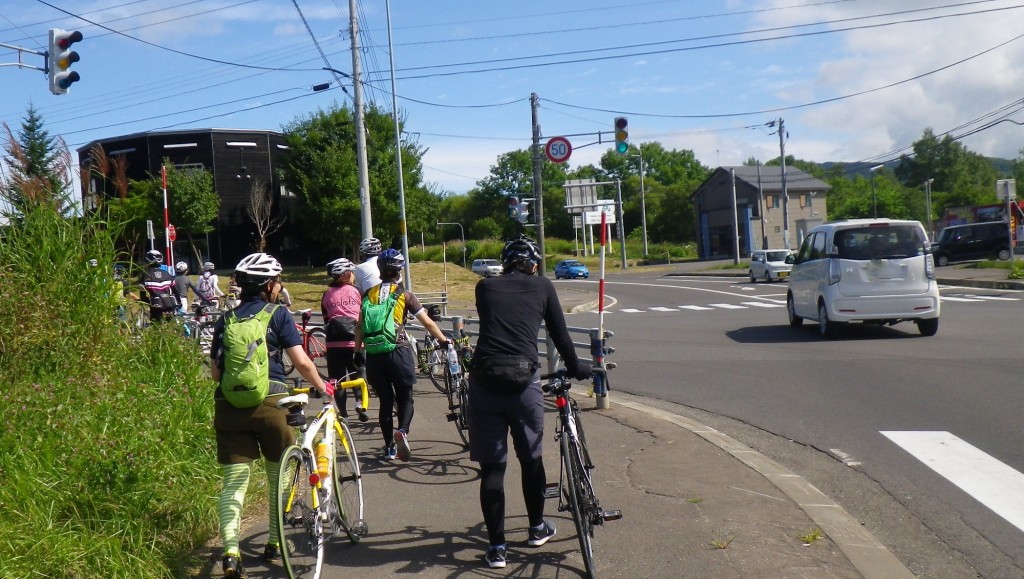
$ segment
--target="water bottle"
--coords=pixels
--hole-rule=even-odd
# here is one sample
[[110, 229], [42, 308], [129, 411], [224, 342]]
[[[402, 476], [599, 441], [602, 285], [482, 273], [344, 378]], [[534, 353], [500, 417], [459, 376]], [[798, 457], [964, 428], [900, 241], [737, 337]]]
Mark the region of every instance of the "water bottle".
[[329, 474], [329, 446], [325, 440], [321, 440], [315, 447], [315, 452], [318, 476], [323, 480], [327, 478]]
[[460, 369], [458, 356], [454, 349], [450, 345], [447, 350], [447, 359], [450, 371], [452, 375], [457, 375], [460, 373]]

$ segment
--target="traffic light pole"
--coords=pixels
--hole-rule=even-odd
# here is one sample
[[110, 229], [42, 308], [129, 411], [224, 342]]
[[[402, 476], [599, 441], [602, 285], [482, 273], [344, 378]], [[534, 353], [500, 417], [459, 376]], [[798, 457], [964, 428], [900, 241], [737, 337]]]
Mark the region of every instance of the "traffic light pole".
[[47, 72], [48, 68], [29, 65], [22, 62], [22, 53], [25, 52], [42, 56], [47, 57], [47, 53], [43, 51], [39, 51], [5, 43], [0, 43], [0, 47], [11, 49], [18, 52], [18, 62], [10, 63], [0, 63], [0, 67], [11, 66], [26, 68]]

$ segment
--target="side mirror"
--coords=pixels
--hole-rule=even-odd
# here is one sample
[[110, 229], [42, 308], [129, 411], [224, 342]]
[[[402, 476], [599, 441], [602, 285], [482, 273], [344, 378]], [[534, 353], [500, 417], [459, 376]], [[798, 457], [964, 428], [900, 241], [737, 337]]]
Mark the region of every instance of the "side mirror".
[[791, 253], [791, 254], [787, 255], [787, 256], [784, 261], [787, 264], [794, 264], [795, 262], [795, 255]]

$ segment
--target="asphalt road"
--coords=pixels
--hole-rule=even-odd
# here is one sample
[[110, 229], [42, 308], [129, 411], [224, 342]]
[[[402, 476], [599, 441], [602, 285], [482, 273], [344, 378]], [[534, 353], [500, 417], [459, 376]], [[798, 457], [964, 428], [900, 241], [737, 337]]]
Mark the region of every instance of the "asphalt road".
[[[810, 323], [798, 330], [789, 327], [784, 306], [786, 284], [752, 284], [743, 279], [662, 277], [652, 274], [624, 274], [607, 281], [606, 292], [614, 301], [605, 317], [607, 326], [615, 331], [616, 390], [684, 406], [705, 421], [787, 465], [830, 494], [891, 548], [919, 576], [946, 577], [943, 559], [963, 561], [984, 577], [1019, 577], [1024, 575], [1024, 521], [1019, 505], [1024, 452], [1021, 447], [1019, 322], [1024, 292], [944, 287], [941, 324], [937, 336], [922, 338], [912, 322], [889, 327], [851, 325], [835, 340], [821, 340]], [[929, 460], [939, 468], [961, 445], [972, 450], [968, 462], [943, 474], [925, 464]], [[943, 432], [937, 457], [930, 457], [912, 442]], [[962, 482], [972, 474], [986, 473], [980, 486]], [[1007, 469], [984, 470], [996, 460]], [[593, 281], [560, 282], [596, 285]], [[575, 325], [587, 325], [586, 314]]]

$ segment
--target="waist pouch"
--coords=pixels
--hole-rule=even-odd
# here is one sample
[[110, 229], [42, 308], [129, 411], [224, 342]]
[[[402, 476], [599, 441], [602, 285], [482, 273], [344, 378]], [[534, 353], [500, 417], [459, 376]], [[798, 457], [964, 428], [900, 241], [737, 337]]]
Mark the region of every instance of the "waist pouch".
[[177, 309], [179, 305], [176, 297], [171, 294], [159, 294], [154, 296], [151, 302], [151, 307], [165, 311], [169, 311]]
[[512, 394], [521, 392], [527, 388], [532, 381], [536, 372], [541, 366], [539, 362], [523, 356], [507, 355], [492, 355], [485, 358], [473, 357], [471, 371], [476, 377], [476, 381], [483, 389], [497, 393]]
[[325, 330], [327, 341], [350, 341], [354, 340], [357, 321], [351, 317], [337, 316], [328, 321]]

